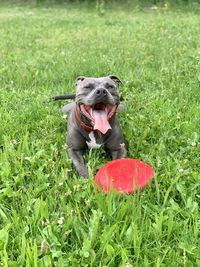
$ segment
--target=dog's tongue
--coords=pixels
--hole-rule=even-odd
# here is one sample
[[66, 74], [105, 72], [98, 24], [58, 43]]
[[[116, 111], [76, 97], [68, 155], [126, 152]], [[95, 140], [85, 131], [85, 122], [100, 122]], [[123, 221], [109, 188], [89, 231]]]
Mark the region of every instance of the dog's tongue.
[[94, 130], [98, 130], [102, 133], [105, 134], [110, 128], [111, 130], [111, 127], [108, 121], [107, 114], [108, 113], [104, 110], [93, 110], [94, 126]]

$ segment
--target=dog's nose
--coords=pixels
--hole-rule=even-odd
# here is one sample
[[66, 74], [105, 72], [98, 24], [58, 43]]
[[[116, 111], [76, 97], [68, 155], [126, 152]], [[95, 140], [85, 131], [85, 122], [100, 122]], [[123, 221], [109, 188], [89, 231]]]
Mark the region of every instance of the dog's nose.
[[106, 90], [102, 88], [103, 89], [97, 89], [96, 91], [96, 95], [99, 96], [107, 96], [107, 90]]

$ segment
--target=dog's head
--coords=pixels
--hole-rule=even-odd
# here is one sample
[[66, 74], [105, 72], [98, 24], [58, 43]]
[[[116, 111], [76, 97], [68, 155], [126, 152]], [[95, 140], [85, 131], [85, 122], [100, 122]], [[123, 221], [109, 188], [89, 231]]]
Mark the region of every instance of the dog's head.
[[80, 109], [83, 115], [94, 125], [94, 129], [96, 129], [103, 133], [105, 133], [111, 128], [109, 122], [115, 113], [118, 105], [120, 101], [119, 98], [119, 86], [121, 82], [119, 78], [113, 75], [109, 75], [111, 76], [97, 78], [87, 77], [79, 77], [76, 82], [76, 102]]

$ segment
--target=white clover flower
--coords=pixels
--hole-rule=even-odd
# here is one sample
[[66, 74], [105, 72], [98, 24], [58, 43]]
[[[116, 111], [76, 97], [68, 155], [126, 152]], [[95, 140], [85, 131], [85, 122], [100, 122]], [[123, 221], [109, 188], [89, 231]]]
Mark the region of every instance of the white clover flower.
[[64, 217], [60, 217], [58, 220], [58, 224], [61, 225], [64, 223]]
[[42, 222], [43, 225], [49, 225], [49, 223], [50, 223], [48, 219], [44, 219]]

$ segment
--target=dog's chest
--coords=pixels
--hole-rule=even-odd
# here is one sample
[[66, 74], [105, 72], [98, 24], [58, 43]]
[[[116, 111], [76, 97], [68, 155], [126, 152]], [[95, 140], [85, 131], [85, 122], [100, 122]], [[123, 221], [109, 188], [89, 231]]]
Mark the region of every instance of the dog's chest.
[[101, 136], [95, 136], [94, 132], [90, 132], [89, 136], [90, 140], [91, 141], [86, 141], [88, 148], [97, 149], [101, 147], [102, 143]]

